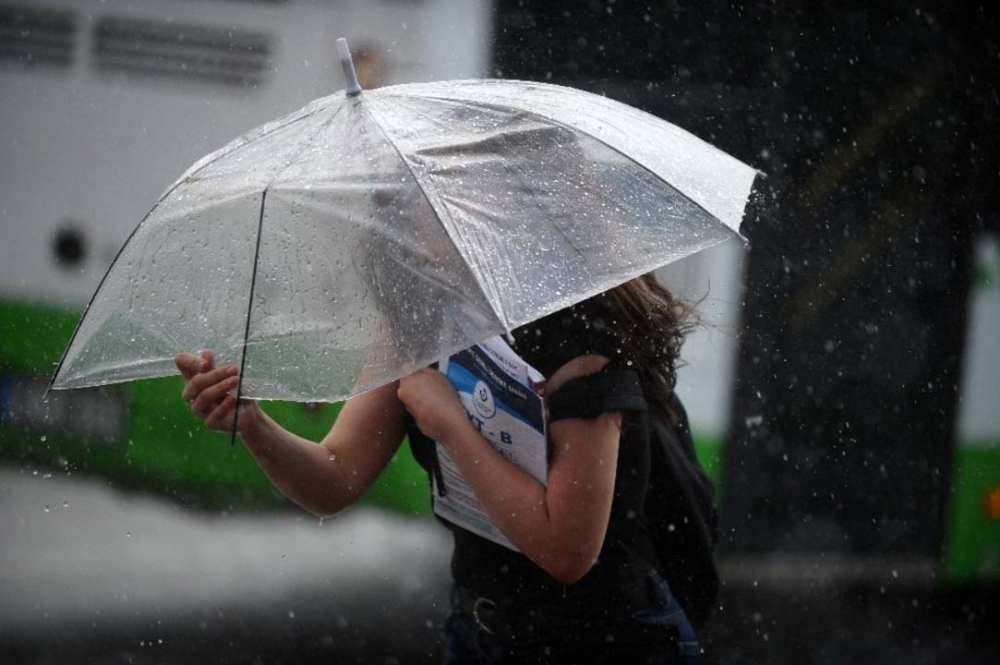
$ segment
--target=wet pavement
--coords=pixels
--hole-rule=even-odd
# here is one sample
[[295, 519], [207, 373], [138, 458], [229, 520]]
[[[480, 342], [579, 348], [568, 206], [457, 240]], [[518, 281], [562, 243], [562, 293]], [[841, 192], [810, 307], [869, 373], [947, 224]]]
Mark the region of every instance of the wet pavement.
[[[322, 522], [298, 510], [254, 516], [191, 513], [166, 500], [119, 491], [103, 481], [53, 471], [0, 467], [0, 663], [262, 663], [438, 663], [441, 651], [440, 627], [446, 613], [451, 542], [446, 530], [429, 519], [410, 519], [366, 507]], [[768, 558], [763, 565], [721, 556], [724, 579], [719, 611], [702, 637], [709, 663], [731, 664], [796, 662], [822, 664], [873, 662], [897, 664], [962, 662], [971, 665], [1000, 662], [1000, 644], [994, 630], [1000, 611], [997, 588], [940, 586], [918, 566], [906, 575], [885, 573], [870, 561], [856, 565]]]
[[259, 516], [191, 514], [164, 500], [120, 492], [100, 481], [8, 467], [0, 470], [0, 662], [304, 662], [437, 662], [440, 648], [439, 627], [446, 611], [450, 541], [446, 531], [427, 519], [409, 519], [361, 507], [322, 522], [299, 511]]

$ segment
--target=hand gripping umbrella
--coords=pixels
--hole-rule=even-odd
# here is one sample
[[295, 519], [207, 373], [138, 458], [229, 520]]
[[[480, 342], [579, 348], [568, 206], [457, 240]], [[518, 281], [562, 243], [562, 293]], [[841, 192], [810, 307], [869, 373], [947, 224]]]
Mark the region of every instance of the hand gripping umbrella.
[[555, 85], [505, 80], [472, 80], [400, 85], [361, 92], [345, 41], [338, 40], [348, 88], [247, 133], [196, 163], [160, 197], [126, 242], [96, 290], [53, 377], [52, 389], [78, 388], [174, 374], [176, 352], [214, 348], [219, 362], [241, 366], [239, 396], [255, 399], [338, 401], [387, 383], [478, 341], [509, 330], [737, 235], [756, 171], [672, 124], [607, 98]]

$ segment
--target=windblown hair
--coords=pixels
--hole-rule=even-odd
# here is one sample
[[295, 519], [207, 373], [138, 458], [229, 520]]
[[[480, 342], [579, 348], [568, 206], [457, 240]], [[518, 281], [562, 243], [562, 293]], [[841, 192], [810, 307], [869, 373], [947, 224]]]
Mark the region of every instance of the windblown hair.
[[622, 338], [620, 361], [637, 371], [651, 410], [672, 422], [677, 418], [668, 404], [676, 384], [676, 371], [680, 364], [680, 351], [685, 338], [697, 325], [698, 321], [694, 306], [676, 298], [658, 281], [651, 272], [610, 290], [601, 295], [605, 310], [611, 318], [609, 322]]

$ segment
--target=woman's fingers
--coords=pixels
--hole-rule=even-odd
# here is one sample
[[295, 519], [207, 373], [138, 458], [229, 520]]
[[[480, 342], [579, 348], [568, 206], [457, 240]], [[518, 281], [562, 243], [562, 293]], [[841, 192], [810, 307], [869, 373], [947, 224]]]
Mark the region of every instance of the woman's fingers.
[[226, 366], [205, 372], [201, 372], [185, 382], [185, 386], [182, 392], [182, 399], [188, 402], [192, 402], [207, 388], [221, 381], [237, 374], [237, 368], [234, 366]]
[[238, 376], [230, 376], [204, 389], [192, 402], [191, 406], [193, 413], [199, 417], [204, 418], [208, 416], [222, 399], [225, 398], [229, 391], [236, 388], [238, 384]]
[[[175, 363], [186, 380], [181, 397], [191, 405], [192, 412], [204, 421], [209, 430], [229, 431], [232, 427], [237, 396], [229, 393], [239, 385], [239, 373], [237, 367], [232, 365], [214, 368], [215, 358], [212, 349], [204, 349], [199, 356], [187, 353], [180, 353], [175, 356]], [[248, 420], [253, 417], [256, 406], [253, 402], [246, 402], [248, 408], [242, 410], [240, 416]]]
[[196, 375], [200, 370], [202, 359], [192, 354], [186, 353], [178, 353], [175, 357], [175, 364], [185, 379], [189, 379]]
[[232, 429], [232, 415], [236, 402], [236, 395], [230, 394], [225, 397], [211, 412], [205, 419], [206, 426], [210, 429], [224, 431], [228, 431]]
[[[219, 403], [205, 419], [206, 426], [210, 429], [227, 432], [232, 431], [234, 418], [234, 410], [237, 403], [237, 395], [229, 394]], [[237, 426], [237, 431], [241, 433], [252, 421], [260, 415], [259, 406], [252, 400], [242, 399]]]
[[213, 369], [214, 363], [214, 352], [209, 349], [202, 350], [200, 357], [189, 353], [178, 353], [175, 357], [175, 364], [181, 372], [184, 378], [189, 379], [199, 373]]

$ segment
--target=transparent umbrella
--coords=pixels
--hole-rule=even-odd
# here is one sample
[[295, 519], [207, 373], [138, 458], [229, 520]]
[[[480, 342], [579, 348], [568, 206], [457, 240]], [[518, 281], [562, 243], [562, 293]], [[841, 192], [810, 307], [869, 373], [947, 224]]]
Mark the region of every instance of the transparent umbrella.
[[52, 379], [51, 389], [76, 388], [175, 374], [174, 354], [212, 347], [219, 363], [242, 366], [239, 394], [245, 398], [337, 402], [405, 375], [455, 351], [514, 328], [739, 234], [738, 228], [756, 171], [672, 124], [607, 98], [555, 85], [505, 80], [473, 80], [401, 85], [361, 92], [344, 41], [339, 41], [348, 88], [254, 130], [196, 163], [162, 195], [125, 243], [94, 294]]

